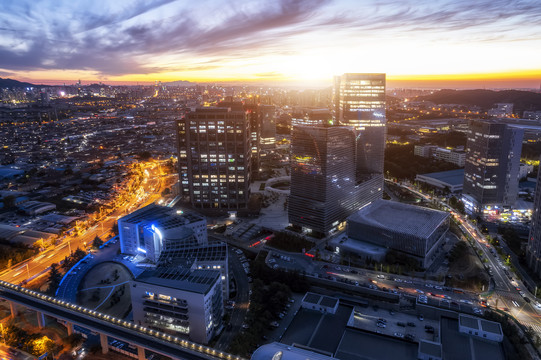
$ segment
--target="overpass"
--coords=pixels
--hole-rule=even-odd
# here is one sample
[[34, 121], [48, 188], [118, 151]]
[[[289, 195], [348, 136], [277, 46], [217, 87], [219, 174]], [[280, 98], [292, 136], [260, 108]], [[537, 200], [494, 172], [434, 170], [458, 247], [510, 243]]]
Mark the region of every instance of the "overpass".
[[100, 334], [100, 338], [103, 354], [108, 352], [107, 336], [133, 344], [138, 350], [138, 356], [139, 360], [145, 359], [145, 349], [176, 359], [195, 360], [246, 360], [238, 356], [233, 355], [202, 345], [192, 342], [158, 331], [146, 328], [142, 326], [92, 310], [21, 287], [4, 281], [0, 281], [0, 297], [8, 301], [10, 305], [11, 314], [14, 318], [17, 314], [16, 304], [35, 310], [38, 315], [38, 326], [43, 327], [45, 323], [44, 315], [46, 315], [66, 322], [69, 335], [73, 332], [73, 326], [77, 325]]

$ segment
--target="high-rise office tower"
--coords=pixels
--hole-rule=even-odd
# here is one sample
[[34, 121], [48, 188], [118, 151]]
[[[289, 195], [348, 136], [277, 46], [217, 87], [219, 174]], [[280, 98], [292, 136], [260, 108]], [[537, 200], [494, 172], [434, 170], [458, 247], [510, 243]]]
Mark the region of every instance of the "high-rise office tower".
[[291, 156], [291, 189], [288, 204], [289, 222], [293, 225], [325, 235], [338, 228], [346, 219], [350, 215], [365, 205], [381, 197], [381, 185], [377, 187], [377, 181], [369, 181], [358, 184], [355, 177], [356, 172], [355, 155], [356, 133], [353, 127], [343, 126], [294, 126], [292, 135]]
[[353, 126], [357, 132], [357, 150], [356, 155], [358, 180], [369, 178], [374, 174], [383, 174], [386, 122], [386, 103], [385, 96], [386, 74], [358, 73], [347, 73], [334, 79], [335, 123], [342, 125]]
[[261, 153], [267, 150], [271, 150], [275, 148], [276, 126], [276, 120], [275, 116], [276, 110], [274, 106], [270, 105], [259, 105], [260, 121], [261, 130], [260, 141], [260, 153]]
[[494, 208], [512, 206], [516, 201], [518, 193], [518, 176], [522, 144], [523, 130], [505, 124], [486, 121], [470, 120], [469, 125], [467, 144], [463, 192], [463, 199], [467, 212], [473, 214], [479, 214]]
[[260, 165], [260, 150], [261, 128], [261, 122], [259, 109], [259, 105], [255, 102], [255, 98], [251, 101], [244, 103], [243, 107], [246, 112], [248, 119], [250, 127], [251, 153], [251, 165], [252, 175], [256, 178], [259, 171]]
[[187, 113], [185, 117], [177, 122], [179, 158], [179, 177], [181, 184], [181, 190], [185, 200], [189, 200], [195, 208], [237, 209], [246, 208], [250, 194], [249, 188], [251, 176], [251, 151], [250, 124], [242, 105], [238, 103], [229, 107], [199, 108], [193, 112]]
[[537, 182], [535, 194], [531, 224], [526, 255], [528, 266], [539, 276], [541, 276], [541, 171], [538, 171]]

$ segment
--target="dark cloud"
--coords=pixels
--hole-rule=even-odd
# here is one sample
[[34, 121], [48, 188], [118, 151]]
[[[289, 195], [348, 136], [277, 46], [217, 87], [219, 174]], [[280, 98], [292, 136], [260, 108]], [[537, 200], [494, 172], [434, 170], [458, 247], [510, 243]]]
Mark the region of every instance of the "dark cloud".
[[[11, 2], [2, 16], [0, 7], [0, 35], [11, 39], [11, 43], [0, 42], [0, 68], [14, 70], [63, 69], [94, 71], [102, 75], [140, 74], [173, 70], [207, 70], [219, 67], [227, 60], [254, 58], [268, 54], [294, 54], [298, 49], [283, 44], [290, 38], [316, 31], [336, 31], [338, 36], [377, 36], [380, 31], [407, 37], [422, 33], [440, 34], [448, 37], [455, 33], [463, 33], [464, 38], [479, 41], [516, 41], [535, 39], [541, 22], [541, 8], [536, 1], [501, 0], [415, 1], [375, 1], [369, 5], [364, 1], [334, 2], [327, 0], [280, 0], [260, 2], [258, 9], [246, 10], [240, 2], [216, 4], [216, 14], [208, 13], [208, 19], [188, 9], [182, 9], [170, 0], [148, 1], [139, 0], [125, 4], [124, 8], [113, 11], [88, 11], [74, 7], [70, 12], [69, 3], [52, 3], [42, 15], [35, 9], [41, 4]], [[164, 57], [170, 58], [194, 58], [189, 64], [170, 62], [163, 67], [152, 66], [144, 62], [161, 64]], [[168, 16], [157, 20], [149, 14], [160, 10]], [[220, 22], [208, 26], [204, 20], [220, 18]], [[197, 58], [212, 58], [204, 63], [198, 62]], [[536, 25], [529, 30], [528, 24]]]

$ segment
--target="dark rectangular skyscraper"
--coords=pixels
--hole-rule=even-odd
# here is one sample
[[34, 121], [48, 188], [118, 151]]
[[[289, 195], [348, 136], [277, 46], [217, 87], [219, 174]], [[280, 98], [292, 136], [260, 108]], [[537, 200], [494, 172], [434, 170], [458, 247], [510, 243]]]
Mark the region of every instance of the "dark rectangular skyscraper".
[[355, 165], [353, 161], [355, 149], [355, 134], [353, 128], [338, 126], [334, 127], [314, 126], [297, 126], [293, 128], [291, 155], [291, 191], [289, 199], [289, 219], [292, 224], [307, 228], [325, 234], [349, 215], [346, 210], [343, 203], [351, 194], [355, 187]]
[[241, 103], [238, 107], [199, 108], [194, 112], [188, 113], [185, 118], [178, 121], [179, 164], [181, 188], [182, 194], [185, 200], [189, 200], [195, 208], [208, 208], [237, 209], [246, 207], [250, 194], [249, 188], [251, 176], [251, 151], [250, 124]]
[[507, 206], [513, 206], [516, 201], [518, 193], [518, 176], [522, 144], [523, 130], [505, 124], [486, 121], [471, 120], [469, 123], [463, 193], [463, 199], [467, 212], [474, 214], [478, 214], [489, 208]]

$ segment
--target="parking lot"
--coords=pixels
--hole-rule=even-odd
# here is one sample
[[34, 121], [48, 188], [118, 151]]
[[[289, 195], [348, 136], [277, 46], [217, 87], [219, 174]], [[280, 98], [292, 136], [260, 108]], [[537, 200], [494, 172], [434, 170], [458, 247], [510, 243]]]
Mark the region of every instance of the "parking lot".
[[[354, 327], [364, 330], [395, 337], [404, 338], [409, 337], [411, 341], [417, 342], [421, 339], [432, 341], [439, 341], [440, 330], [438, 321], [415, 316], [403, 313], [395, 312], [384, 309], [380, 309], [371, 307], [355, 307]], [[428, 327], [434, 329], [432, 330], [426, 329]]]

